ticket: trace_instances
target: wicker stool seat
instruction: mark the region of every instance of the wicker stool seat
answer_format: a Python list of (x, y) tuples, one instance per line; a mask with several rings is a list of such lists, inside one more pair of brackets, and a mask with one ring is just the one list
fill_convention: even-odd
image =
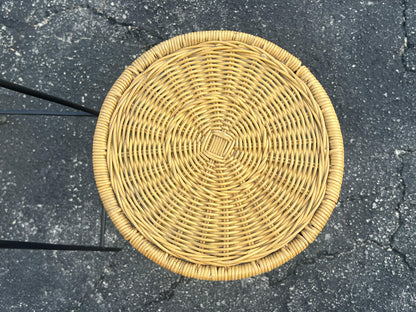
[(228, 280), (245, 278), (270, 271), (297, 255), (312, 242), (325, 225), (338, 199), (343, 173), (343, 147), (340, 127), (331, 102), (319, 82), (299, 60), (274, 44), (255, 36), (231, 31), (207, 31), (182, 35), (161, 43), (139, 57), (118, 79), (107, 96), (100, 113), (94, 138), (93, 159), (96, 181), (101, 198), (110, 217), (123, 236), (144, 255), (165, 268), (189, 277), (211, 280)]

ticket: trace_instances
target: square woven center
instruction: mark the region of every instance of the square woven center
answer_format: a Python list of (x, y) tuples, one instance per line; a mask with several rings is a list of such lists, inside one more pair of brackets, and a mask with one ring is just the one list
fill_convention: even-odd
[(208, 157), (212, 159), (217, 160), (224, 159), (230, 152), (234, 146), (234, 142), (230, 136), (226, 133), (221, 131), (211, 131), (206, 137), (203, 143), (202, 147)]

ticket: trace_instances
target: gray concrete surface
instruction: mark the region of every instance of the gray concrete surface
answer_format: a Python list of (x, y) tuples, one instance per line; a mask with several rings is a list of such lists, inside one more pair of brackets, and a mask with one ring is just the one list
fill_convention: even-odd
[[(416, 105), (414, 94), (416, 83), (416, 0), (378, 1), (288, 1), (243, 1), (231, 0), (147, 1), (116, 0), (30, 1), (2, 0), (0, 4), (0, 70), (2, 78), (77, 102), (91, 108), (99, 109), (107, 91), (126, 66), (150, 47), (173, 36), (192, 31), (211, 29), (226, 29), (247, 32), (272, 41), (300, 58), (321, 82), (331, 98), (340, 121), (345, 143), (345, 175), (340, 200), (327, 225), (314, 243), (299, 256), (269, 273), (241, 281), (215, 283), (183, 278), (155, 265), (125, 243), (110, 221), (106, 220), (105, 245), (122, 247), (119, 253), (101, 252), (0, 250), (0, 307), (5, 311), (368, 311), (416, 311)], [(96, 118), (88, 117), (6, 116), (0, 120), (0, 239), (76, 244), (99, 244), (101, 202), (93, 179), (91, 163), (91, 145)], [(64, 107), (0, 89), (0, 110), (13, 109), (66, 111)]]

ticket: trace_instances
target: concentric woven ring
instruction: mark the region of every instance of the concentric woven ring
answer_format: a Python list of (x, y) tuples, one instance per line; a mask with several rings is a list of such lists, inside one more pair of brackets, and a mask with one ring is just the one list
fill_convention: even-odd
[(106, 97), (100, 113), (94, 138), (93, 155), (94, 171), (99, 192), (104, 205), (113, 222), (126, 239), (143, 254), (165, 268), (189, 277), (211, 280), (228, 280), (244, 278), (270, 271), (297, 255), (312, 242), (325, 225), (338, 199), (343, 173), (343, 147), (340, 127), (333, 107), (326, 93), (318, 81), (298, 59), (274, 44), (258, 37), (243, 33), (227, 31), (207, 31), (182, 35), (161, 43), (139, 57), (118, 79)]

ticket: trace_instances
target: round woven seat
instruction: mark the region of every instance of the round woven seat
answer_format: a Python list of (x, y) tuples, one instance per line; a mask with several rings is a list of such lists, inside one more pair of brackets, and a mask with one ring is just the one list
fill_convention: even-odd
[(100, 113), (94, 138), (93, 159), (96, 181), (103, 204), (115, 225), (125, 238), (144, 255), (165, 268), (189, 277), (211, 280), (228, 280), (244, 278), (270, 271), (296, 256), (312, 242), (325, 225), (338, 199), (343, 173), (343, 146), (340, 128), (334, 109), (326, 93), (318, 81), (298, 59), (274, 44), (258, 37), (243, 33), (227, 31), (207, 31), (182, 35), (161, 43), (142, 55), (122, 73), (106, 97)]

